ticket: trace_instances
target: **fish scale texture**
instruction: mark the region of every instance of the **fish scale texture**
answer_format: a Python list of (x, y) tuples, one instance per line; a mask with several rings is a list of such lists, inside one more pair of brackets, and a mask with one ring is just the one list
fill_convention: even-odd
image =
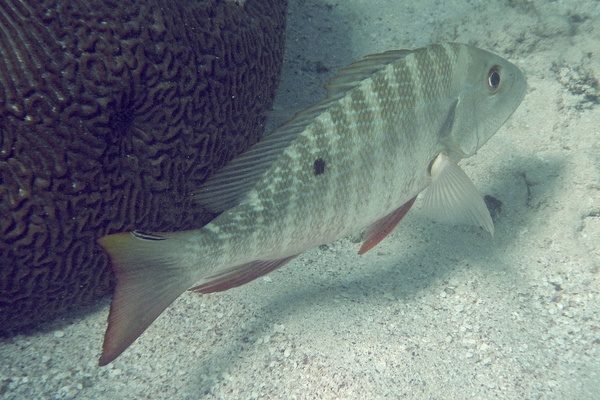
[[(428, 165), (443, 148), (438, 137), (438, 132), (459, 89), (455, 87), (456, 72), (471, 61), (467, 50), (459, 57), (461, 46), (448, 44), (428, 47), (404, 56), (399, 52), (398, 59), (363, 80), (353, 88), (341, 94), (333, 93), (329, 99), (309, 110), (292, 127), (307, 119), (305, 128), (267, 171), (241, 204), (222, 214), (203, 229), (218, 233), (209, 240), (217, 247), (208, 252), (214, 265), (233, 265), (258, 259), (264, 260), (285, 258), (363, 228), (390, 213), (422, 191), (429, 183)], [(315, 163), (322, 163), (322, 172), (315, 174)]]
[(109, 292), (111, 287), (108, 258), (96, 244), (96, 239), (105, 234), (136, 229), (164, 231), (195, 228), (207, 219), (203, 209), (189, 198), (189, 193), (217, 169), (258, 139), (272, 102), (282, 62), (286, 2), (278, 0), (218, 1), (165, 1), (55, 0), (51, 1), (3, 0), (0, 9), (0, 331), (6, 332), (35, 323)]

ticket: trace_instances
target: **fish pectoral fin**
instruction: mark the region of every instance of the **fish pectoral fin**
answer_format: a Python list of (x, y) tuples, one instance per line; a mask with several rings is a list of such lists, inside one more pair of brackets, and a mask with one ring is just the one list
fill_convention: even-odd
[(166, 308), (189, 287), (192, 279), (189, 273), (189, 268), (182, 264), (179, 256), (185, 232), (155, 235), (140, 232), (116, 234), (102, 237), (97, 241), (109, 254), (116, 280), (116, 285), (110, 308), (108, 327), (105, 334), (102, 354), (99, 363), (100, 367), (109, 363), (129, 347)]
[(296, 256), (296, 255), (281, 259), (264, 261), (255, 261), (230, 268), (220, 273), (207, 278), (205, 282), (188, 290), (205, 294), (227, 290), (234, 287), (240, 286), (269, 273), (282, 266)]
[(479, 225), (493, 236), (494, 232), (493, 222), (488, 209), (480, 193), (470, 179), (458, 165), (446, 155), (439, 154), (433, 162), (431, 168), (431, 183), (423, 195), (423, 210), (435, 219), (455, 223), (462, 223)]
[(406, 214), (414, 203), (416, 197), (413, 198), (391, 213), (377, 221), (369, 227), (365, 234), (365, 239), (358, 253), (362, 255), (373, 248), (389, 234)]

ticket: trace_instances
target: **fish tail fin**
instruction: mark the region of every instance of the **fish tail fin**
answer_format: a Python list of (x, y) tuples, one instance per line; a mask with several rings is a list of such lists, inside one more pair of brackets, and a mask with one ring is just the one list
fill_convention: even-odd
[(116, 286), (111, 305), (107, 330), (105, 334), (102, 354), (99, 363), (100, 367), (110, 363), (134, 342), (159, 315), (177, 298), (188, 289), (193, 281), (190, 266), (186, 264), (180, 255), (183, 246), (190, 242), (181, 237), (182, 233), (174, 233), (155, 235), (138, 232), (109, 235), (101, 238), (97, 242), (109, 253), (116, 280)]

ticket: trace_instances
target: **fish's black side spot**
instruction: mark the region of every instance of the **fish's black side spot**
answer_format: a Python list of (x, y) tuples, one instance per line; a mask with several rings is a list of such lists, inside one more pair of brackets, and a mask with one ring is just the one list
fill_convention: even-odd
[(320, 158), (319, 158), (315, 160), (313, 165), (314, 175), (317, 176), (322, 174), (325, 172), (325, 168), (326, 164), (324, 160)]

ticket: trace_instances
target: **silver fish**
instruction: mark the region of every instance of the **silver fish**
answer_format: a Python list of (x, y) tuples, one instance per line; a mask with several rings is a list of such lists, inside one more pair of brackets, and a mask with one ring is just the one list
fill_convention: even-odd
[(367, 228), (360, 255), (372, 248), (390, 232), (410, 208), (418, 194), (426, 189), (423, 202), (431, 212), (472, 221), (493, 234), (492, 220), (479, 192), (457, 163), (460, 159), (473, 155), (501, 126), (519, 105), (526, 91), (526, 80), (518, 68), (501, 57), (468, 45), (447, 42), (413, 50), (391, 51), (366, 57), (343, 70), (327, 85), (328, 95), (324, 101), (302, 112), (209, 179), (197, 195), (198, 201), (221, 214), (199, 230), (154, 234), (135, 232), (105, 236), (98, 241), (110, 255), (117, 282), (99, 365), (105, 365), (117, 357), (178, 297), (196, 283), (192, 290), (203, 293), (220, 291), (244, 284), (274, 270), (305, 250)]

